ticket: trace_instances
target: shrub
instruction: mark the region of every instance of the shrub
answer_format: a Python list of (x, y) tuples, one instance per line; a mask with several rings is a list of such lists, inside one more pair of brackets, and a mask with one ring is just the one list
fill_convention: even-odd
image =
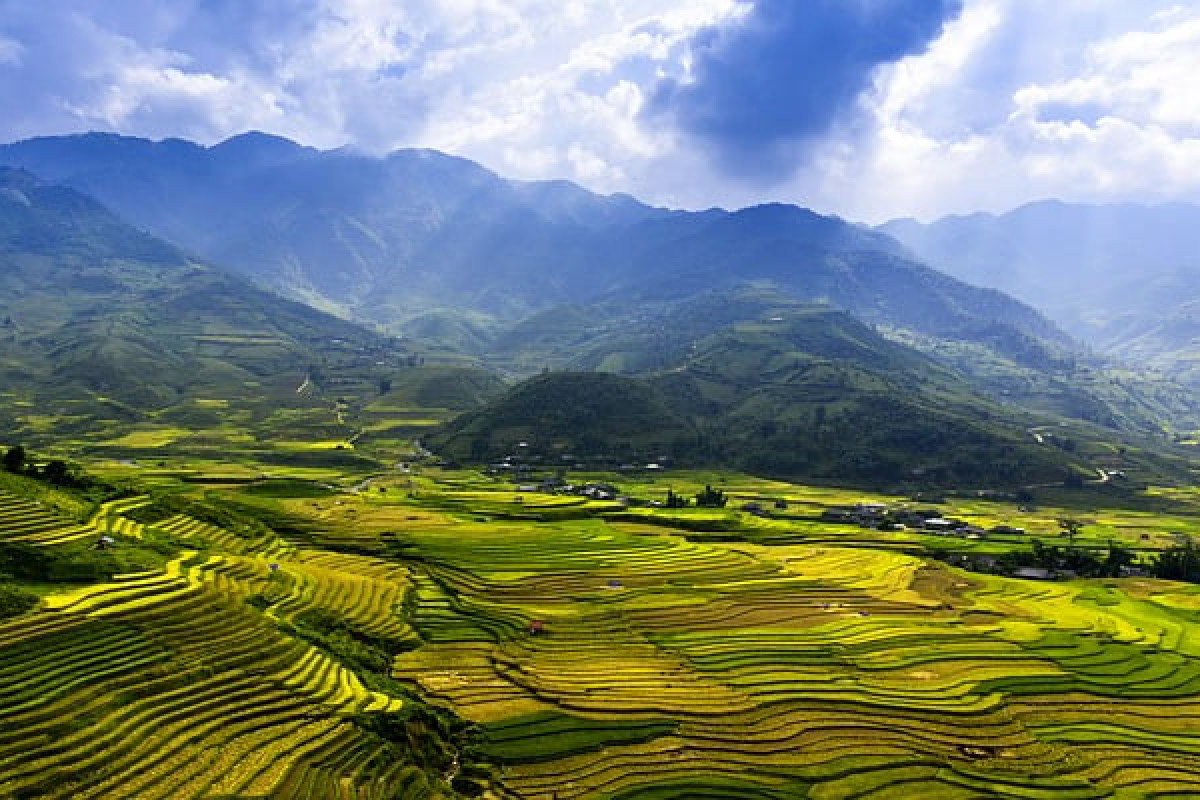
[(34, 608), (39, 603), (39, 597), (35, 593), (18, 586), (0, 584), (0, 621), (21, 615)]

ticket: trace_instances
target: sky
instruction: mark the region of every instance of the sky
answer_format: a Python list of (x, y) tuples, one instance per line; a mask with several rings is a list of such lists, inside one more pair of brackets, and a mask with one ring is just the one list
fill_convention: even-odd
[(403, 147), (430, 147), (470, 158), (511, 179), (568, 178), (600, 193), (625, 192), (658, 206), (733, 208), (774, 201), (795, 203), (862, 222), (1008, 209), (1048, 197), (1077, 202), (1200, 202), (1200, 0), (478, 0), (0, 0), (0, 141), (99, 129), (150, 138), (180, 137), (210, 145), (248, 129), (277, 133), (308, 145), (382, 153)]

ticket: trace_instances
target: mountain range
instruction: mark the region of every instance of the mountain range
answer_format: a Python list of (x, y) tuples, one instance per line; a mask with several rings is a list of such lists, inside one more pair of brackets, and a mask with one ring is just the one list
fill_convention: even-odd
[(915, 257), (965, 281), (1002, 290), (1038, 308), (1084, 342), (1123, 361), (1150, 366), (1193, 386), (1200, 385), (1200, 206), (1180, 203), (1157, 206), (1127, 204), (1085, 205), (1046, 201), (1030, 204), (1001, 215), (983, 213), (948, 217), (926, 224), (909, 219), (891, 221), (877, 229), (899, 239)]
[(972, 287), (913, 261), (893, 238), (794, 206), (770, 205), (735, 211), (680, 212), (647, 207), (627, 196), (598, 196), (566, 182), (523, 183), (505, 180), (474, 163), (428, 150), (400, 150), (380, 159), (343, 150), (321, 152), (263, 134), (246, 134), (208, 148), (175, 139), (159, 142), (102, 134), (34, 139), (0, 147), (0, 161), (92, 195), (124, 219), (195, 254), (315, 306), (391, 328), (439, 309), (478, 313), (484, 325), (501, 326), (554, 304), (594, 300), (617, 291), (644, 300), (667, 300), (754, 280), (769, 282), (804, 299), (822, 300), (873, 322), (899, 325), (931, 334), (956, 333), (977, 325), (1000, 325), (1059, 345), (1068, 339), (1037, 312), (998, 292)]
[[(486, 456), (511, 445), (503, 431), (554, 438), (554, 446), (613, 450), (669, 442), (685, 458), (790, 474), (877, 480), (883, 475), (938, 476), (946, 480), (1016, 480), (1021, 470), (1041, 478), (1068, 469), (1072, 458), (1037, 447), (1025, 429), (1063, 418), (1111, 429), (1150, 432), (1195, 420), (1196, 406), (1185, 389), (1118, 369), (1091, 355), (1038, 311), (994, 288), (978, 288), (919, 262), (913, 243), (793, 206), (775, 204), (734, 211), (683, 212), (648, 207), (625, 195), (598, 196), (566, 182), (510, 182), (473, 163), (431, 151), (402, 150), (381, 158), (344, 150), (319, 151), (261, 133), (239, 136), (215, 146), (91, 134), (29, 140), (0, 147), (0, 228), (3, 263), (3, 368), (12, 404), (10, 424), (39, 424), (29, 408), (53, 407), (55, 420), (85, 419), (84, 409), (115, 408), (128, 419), (196, 419), (195, 402), (238, 396), (247, 415), (270, 416), (272, 407), (323, 404), (350, 410), (402, 383), (407, 396), (429, 395), (423, 380), (452, 386), (456, 402), (486, 403), (500, 387), (491, 371), (514, 379), (562, 369), (572, 382), (608, 380), (597, 394), (645, 410), (637, 425), (594, 425), (615, 418), (609, 407), (557, 431), (516, 419), (533, 407), (580, 404), (559, 378), (542, 376), (449, 427), (440, 441), (458, 454)], [(412, 372), (417, 348), (458, 371)], [(643, 438), (639, 426), (658, 416), (659, 435)], [(584, 371), (620, 374), (583, 380)], [(568, 432), (588, 429), (583, 443)]]

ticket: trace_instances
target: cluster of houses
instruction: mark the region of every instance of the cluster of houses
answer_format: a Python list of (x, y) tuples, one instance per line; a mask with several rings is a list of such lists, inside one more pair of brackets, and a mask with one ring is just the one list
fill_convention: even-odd
[(606, 469), (624, 473), (656, 473), (665, 470), (674, 462), (669, 455), (660, 455), (655, 459), (640, 461), (623, 460), (611, 454), (576, 455), (568, 453), (544, 453), (529, 442), (521, 441), (514, 446), (512, 453), (495, 462), (488, 464), (486, 473), (493, 476), (509, 473), (519, 476), (535, 469)]
[(988, 530), (962, 520), (943, 517), (940, 511), (933, 509), (914, 509), (906, 507), (890, 507), (884, 504), (859, 504), (854, 506), (839, 506), (826, 509), (821, 516), (823, 521), (857, 525), (864, 528), (888, 531), (914, 530), (935, 535), (957, 536), (969, 539), (985, 539), (990, 534), (1013, 535), (1023, 535), (1027, 532), (1021, 528), (1001, 524)]
[(609, 484), (597, 482), (592, 482), (578, 485), (568, 484), (552, 475), (543, 479), (538, 483), (528, 483), (520, 484), (516, 487), (516, 491), (522, 493), (530, 493), (535, 492), (552, 494), (582, 496), (592, 500), (614, 500), (628, 502), (628, 498), (621, 495), (618, 488)]

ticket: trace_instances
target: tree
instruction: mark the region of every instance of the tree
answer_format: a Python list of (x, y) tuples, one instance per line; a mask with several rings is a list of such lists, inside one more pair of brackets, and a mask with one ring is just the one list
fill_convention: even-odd
[(1083, 521), (1073, 518), (1060, 518), (1058, 523), (1068, 538), (1068, 548), (1073, 550), (1075, 539), (1085, 523)]
[(665, 503), (665, 508), (683, 508), (687, 506), (688, 502), (686, 497), (674, 493), (672, 489), (668, 488)]
[(722, 490), (717, 489), (713, 489), (710, 485), (706, 485), (703, 491), (696, 495), (696, 504), (698, 507), (719, 508), (725, 507), (727, 500)]
[(1181, 545), (1175, 545), (1160, 552), (1152, 564), (1154, 576), (1158, 578), (1196, 582), (1200, 582), (1200, 554), (1193, 541), (1189, 538)]
[(45, 465), (42, 471), (42, 478), (49, 483), (59, 486), (67, 486), (73, 484), (73, 477), (68, 466), (64, 461), (58, 460), (52, 460)]
[(19, 444), (9, 448), (4, 456), (3, 463), (5, 471), (12, 473), (21, 473), (24, 469), (27, 462), (27, 454), (25, 448)]
[(1108, 554), (1102, 566), (1102, 575), (1109, 577), (1121, 577), (1122, 569), (1133, 564), (1135, 560), (1135, 555), (1132, 550), (1109, 539), (1108, 546)]

